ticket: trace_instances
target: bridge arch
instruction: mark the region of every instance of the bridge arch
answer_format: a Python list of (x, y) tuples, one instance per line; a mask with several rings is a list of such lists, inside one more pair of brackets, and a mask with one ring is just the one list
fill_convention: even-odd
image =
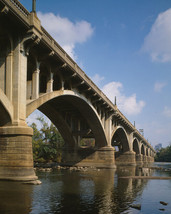
[(129, 143), (126, 131), (125, 130), (122, 126), (118, 126), (116, 130), (113, 132), (112, 137), (112, 141), (111, 145), (115, 147), (118, 147), (119, 152), (122, 153), (129, 151), (130, 149)]
[(66, 119), (66, 113), (71, 114), (77, 115), (85, 120), (92, 132), (95, 139), (95, 143), (96, 147), (102, 147), (107, 145), (107, 142), (104, 130), (100, 121), (97, 113), (91, 104), (82, 95), (75, 91), (67, 90), (59, 90), (61, 91), (56, 91), (42, 95), (37, 99), (31, 102), (27, 105), (27, 118), (34, 110), (38, 109), (46, 115), (57, 127), (61, 133), (62, 137), (66, 140), (66, 135), (71, 136), (69, 137), (68, 137), (67, 141), (72, 141), (72, 144), (74, 144), (74, 140), (71, 140), (72, 135), (72, 131), (69, 125), (67, 124)]
[(146, 149), (146, 156), (149, 156), (150, 155), (148, 146)]
[(144, 155), (145, 155), (145, 148), (143, 144), (141, 146), (141, 154)]
[(139, 143), (139, 142), (137, 138), (134, 138), (133, 141), (133, 150), (136, 154), (136, 155), (140, 154)]

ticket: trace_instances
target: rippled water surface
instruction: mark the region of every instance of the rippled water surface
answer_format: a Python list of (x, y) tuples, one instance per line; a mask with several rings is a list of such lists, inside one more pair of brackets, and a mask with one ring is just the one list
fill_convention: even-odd
[[(130, 178), (126, 179), (120, 178), (120, 176), (148, 175), (153, 176), (171, 176), (171, 172), (167, 171), (142, 169), (141, 170), (134, 167), (121, 167), (116, 170), (89, 170), (84, 172), (82, 171), (58, 170), (51, 172), (42, 172), (37, 174), (42, 182), (42, 185), (35, 186), (23, 184), (21, 183), (0, 181), (0, 214), (59, 214), (57, 213), (66, 214), (114, 214), (125, 213), (136, 214), (140, 213), (151, 214), (156, 214), (160, 213), (171, 214), (171, 180), (159, 180), (137, 179)], [(141, 211), (130, 207), (131, 204), (141, 204)], [(155, 163), (159, 166), (161, 165), (166, 168), (171, 168), (171, 164), (163, 164)], [(168, 202), (167, 206), (160, 204), (160, 201)]]

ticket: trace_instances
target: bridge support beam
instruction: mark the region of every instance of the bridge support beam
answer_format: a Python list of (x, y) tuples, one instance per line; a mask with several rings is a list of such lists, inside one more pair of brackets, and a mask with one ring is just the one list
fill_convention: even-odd
[(136, 157), (135, 152), (131, 151), (126, 151), (128, 152), (125, 152), (121, 154), (117, 155), (117, 152), (116, 155), (116, 160), (115, 158), (116, 162), (116, 165), (136, 165)]
[(27, 127), (17, 127), (12, 126), (8, 127), (0, 127), (0, 179), (3, 180), (26, 181), (35, 180), (38, 178), (36, 177), (33, 167), (33, 163), (32, 142), (32, 138), (33, 132), (31, 128)]
[(106, 146), (108, 147), (104, 147), (93, 149), (79, 149), (76, 151), (70, 150), (65, 151), (63, 155), (63, 163), (64, 165), (75, 166), (94, 167), (101, 168), (116, 168), (115, 163), (114, 155), (114, 151), (113, 147), (110, 147)]

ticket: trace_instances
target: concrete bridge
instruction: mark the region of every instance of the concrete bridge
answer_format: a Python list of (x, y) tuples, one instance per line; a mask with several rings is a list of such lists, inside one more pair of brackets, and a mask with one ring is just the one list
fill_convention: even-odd
[[(145, 163), (154, 161), (154, 157), (155, 151), (149, 143), (118, 109), (116, 104), (112, 103), (60, 46), (48, 33), (42, 26), (34, 11), (30, 13), (20, 4), (18, 0), (0, 0), (0, 179), (23, 180), (32, 180), (36, 178), (33, 168), (32, 139), (33, 132), (31, 128), (27, 126), (26, 119), (32, 112), (38, 109), (42, 112), (55, 124), (65, 141), (65, 147), (63, 153), (63, 163), (70, 165), (93, 166), (109, 168), (114, 168), (118, 164), (128, 164), (132, 165)], [(80, 143), (82, 139), (94, 139), (95, 143), (94, 147), (81, 148)]]

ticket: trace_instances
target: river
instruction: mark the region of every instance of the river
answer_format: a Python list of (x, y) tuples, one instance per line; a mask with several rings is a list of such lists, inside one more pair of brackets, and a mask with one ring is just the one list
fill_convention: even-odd
[[(136, 167), (118, 167), (118, 170), (90, 169), (85, 171), (63, 170), (55, 170), (51, 172), (37, 172), (38, 177), (42, 181), (42, 185), (33, 185), (23, 184), (19, 182), (0, 181), (0, 214), (81, 214), (137, 214), (141, 213), (148, 214), (156, 214), (160, 213), (171, 214), (171, 180), (136, 179), (130, 178), (120, 178), (120, 176), (133, 176), (137, 175), (152, 176), (167, 176), (171, 177), (171, 171), (167, 170), (148, 169), (146, 168), (140, 169)], [(165, 168), (171, 168), (171, 164), (159, 163), (155, 163), (155, 166), (161, 166)], [(129, 207), (133, 204), (141, 204), (141, 210)], [(161, 200), (168, 203), (166, 206), (160, 203)]]

